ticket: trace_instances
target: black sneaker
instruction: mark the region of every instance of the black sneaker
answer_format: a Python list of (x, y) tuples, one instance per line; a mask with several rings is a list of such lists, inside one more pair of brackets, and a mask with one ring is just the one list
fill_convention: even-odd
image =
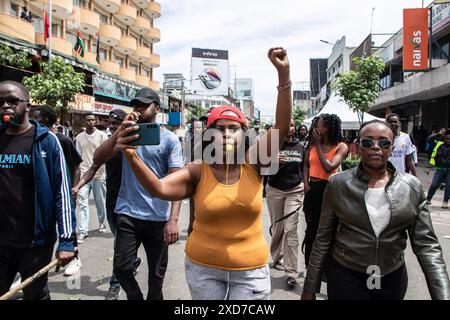
[(142, 259), (138, 257), (137, 257), (134, 263), (134, 268), (133, 273), (135, 277), (137, 273), (138, 273), (139, 269), (142, 264)]
[(106, 300), (118, 300), (119, 298), (121, 289), (120, 286), (114, 286), (109, 288), (108, 294), (106, 298)]
[(297, 284), (297, 282), (295, 278), (293, 277), (288, 277), (287, 279), (287, 283), (290, 288), (292, 288), (296, 286)]

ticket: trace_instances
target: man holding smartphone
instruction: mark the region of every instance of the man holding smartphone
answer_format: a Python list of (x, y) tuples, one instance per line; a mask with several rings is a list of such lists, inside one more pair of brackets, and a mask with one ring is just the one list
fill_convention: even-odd
[[(139, 183), (127, 161), (123, 161), (121, 185), (115, 209), (116, 216), (116, 234), (114, 260), (114, 272), (122, 288), (126, 293), (129, 300), (143, 300), (143, 295), (134, 275), (134, 265), (138, 249), (142, 243), (146, 252), (149, 272), (148, 279), (149, 290), (147, 300), (163, 300), (162, 287), (168, 261), (168, 245), (175, 243), (179, 236), (178, 219), (181, 203), (178, 201), (170, 203), (151, 196)], [(142, 160), (161, 178), (182, 168), (183, 164), (182, 150), (181, 145), (176, 135), (165, 128), (160, 128), (160, 145), (143, 145), (137, 147), (137, 152)], [(143, 88), (137, 92), (136, 97), (130, 102), (130, 106), (134, 109), (133, 113), (127, 116), (126, 120), (134, 120), (139, 123), (155, 123), (156, 116), (160, 109), (160, 98), (156, 92), (148, 88)], [(123, 128), (119, 128), (104, 144), (98, 157), (107, 161), (119, 151), (116, 145), (118, 135)]]

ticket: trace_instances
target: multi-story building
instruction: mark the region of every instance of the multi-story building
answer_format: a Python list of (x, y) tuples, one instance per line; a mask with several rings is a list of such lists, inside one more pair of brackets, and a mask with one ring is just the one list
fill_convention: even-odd
[(380, 83), (383, 90), (374, 104), (370, 107), (370, 112), (381, 117), (392, 112), (397, 113), (401, 118), (403, 131), (412, 133), (414, 127), (423, 126), (430, 134), (433, 129), (450, 127), (450, 27), (450, 3), (433, 6), (433, 42), (431, 50), (431, 67), (427, 72), (411, 73), (403, 72), (403, 30), (399, 31), (383, 44), (374, 54), (384, 60), (386, 67)]
[[(106, 114), (112, 108), (126, 106), (137, 89), (145, 86), (157, 90), (161, 89), (153, 77), (153, 69), (160, 66), (160, 58), (154, 49), (154, 44), (160, 41), (160, 31), (153, 22), (162, 15), (160, 4), (152, 0), (53, 0), (51, 11), (51, 42), (52, 54), (64, 57), (67, 62), (75, 66), (77, 70), (87, 73), (85, 95), (95, 97), (78, 103), (78, 112), (90, 111)], [(48, 56), (49, 41), (44, 42), (44, 8), (49, 9), (49, 0), (0, 0), (0, 40), (14, 47), (27, 48), (28, 52), (44, 57)], [(77, 29), (81, 31), (85, 49), (84, 56), (78, 55), (74, 48), (77, 38)], [(23, 11), (32, 13), (32, 22), (21, 18)], [(97, 63), (97, 42), (101, 45), (99, 51), (100, 63)]]
[(312, 99), (311, 106), (308, 110), (308, 116), (312, 117), (320, 111), (326, 103), (331, 95), (332, 87), (336, 81), (340, 73), (346, 72), (350, 71), (351, 65), (351, 55), (354, 51), (356, 47), (348, 47), (346, 44), (346, 36), (344, 36), (334, 44), (330, 56), (326, 59), (310, 59), (311, 99)]

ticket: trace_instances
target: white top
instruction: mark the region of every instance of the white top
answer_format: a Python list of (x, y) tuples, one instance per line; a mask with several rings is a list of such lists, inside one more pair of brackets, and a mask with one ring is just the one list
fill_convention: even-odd
[[(80, 165), (81, 176), (83, 176), (93, 163), (93, 157), (94, 153), (99, 146), (108, 139), (107, 135), (105, 132), (95, 129), (95, 131), (90, 135), (85, 132), (80, 133), (76, 138), (76, 148), (80, 155), (83, 161)], [(100, 167), (95, 176), (96, 179), (103, 180), (105, 179), (105, 169), (104, 165)]]
[(406, 173), (406, 166), (405, 162), (406, 156), (413, 154), (415, 150), (408, 134), (401, 132), (399, 136), (394, 140), (394, 148), (391, 156), (389, 160), (394, 166), (398, 172)]
[(369, 188), (365, 194), (365, 199), (366, 205), (371, 223), (377, 237), (378, 237), (383, 230), (388, 226), (391, 217), (390, 206), (388, 199), (385, 193), (385, 188)]

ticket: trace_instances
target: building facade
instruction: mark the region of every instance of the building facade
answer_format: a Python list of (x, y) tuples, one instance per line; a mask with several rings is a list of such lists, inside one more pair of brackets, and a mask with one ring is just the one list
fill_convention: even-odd
[(383, 89), (375, 103), (369, 108), (372, 114), (383, 117), (392, 112), (397, 113), (401, 118), (403, 131), (410, 133), (422, 126), (430, 134), (433, 129), (450, 128), (450, 60), (449, 56), (450, 42), (450, 3), (433, 6), (433, 42), (431, 50), (431, 67), (427, 72), (413, 73), (403, 72), (403, 30), (399, 31), (377, 50), (373, 54), (383, 59), (386, 65), (380, 84)]
[[(153, 0), (52, 0), (51, 17), (51, 42), (52, 54), (61, 56), (77, 70), (86, 74), (86, 87), (76, 103), (80, 109), (71, 108), (71, 114), (83, 113), (91, 110), (99, 115), (106, 114), (113, 108), (126, 107), (138, 88), (147, 87), (157, 90), (161, 89), (159, 83), (153, 79), (153, 70), (160, 66), (160, 58), (153, 46), (162, 39), (160, 31), (155, 25), (155, 20), (161, 16), (161, 5)], [(49, 0), (0, 0), (0, 41), (16, 48), (24, 49), (32, 55), (36, 55), (45, 60), (48, 56), (49, 41), (44, 41), (44, 11), (49, 9)], [(83, 57), (74, 50), (78, 29), (81, 33), (85, 49)], [(69, 120), (78, 121), (74, 114)], [(95, 99), (85, 98), (89, 95)], [(25, 19), (26, 15), (32, 19)]]

